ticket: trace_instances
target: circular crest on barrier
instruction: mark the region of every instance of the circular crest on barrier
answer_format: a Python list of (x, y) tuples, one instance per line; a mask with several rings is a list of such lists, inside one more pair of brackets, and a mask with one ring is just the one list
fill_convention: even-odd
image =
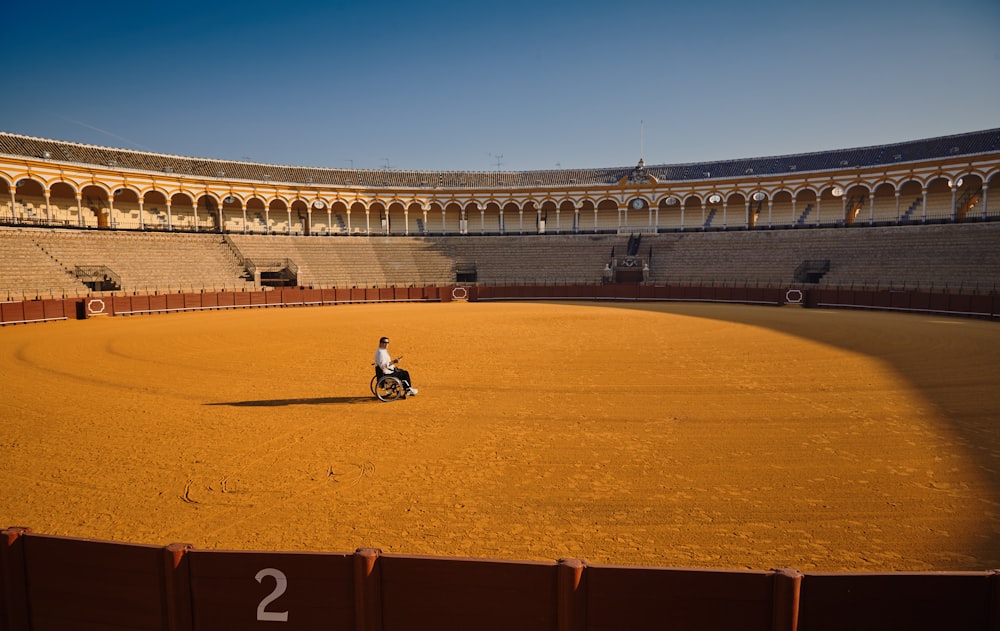
[(801, 304), (803, 300), (804, 296), (803, 292), (799, 289), (791, 288), (786, 291), (785, 299), (786, 303), (795, 304)]
[(452, 300), (468, 300), (468, 289), (465, 287), (454, 287), (452, 290)]
[(90, 299), (87, 303), (87, 312), (90, 314), (98, 314), (105, 313), (106, 306), (104, 300), (97, 298), (93, 298), (95, 299)]

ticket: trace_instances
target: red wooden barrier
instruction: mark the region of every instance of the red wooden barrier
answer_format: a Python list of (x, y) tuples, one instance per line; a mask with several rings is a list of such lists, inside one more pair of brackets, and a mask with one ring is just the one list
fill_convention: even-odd
[(555, 629), (556, 587), (556, 566), (552, 564), (384, 556), (379, 559), (381, 578), (382, 623), (384, 631), (411, 630), (445, 631), (450, 630), (505, 631), (516, 629), (520, 631)]
[(910, 292), (909, 308), (917, 310), (928, 310), (930, 307), (930, 295), (925, 292)]
[(301, 295), (301, 299), (304, 304), (320, 304), (323, 302), (322, 291), (317, 289), (303, 289)]
[(157, 547), (37, 535), (22, 527), (0, 531), (0, 631), (127, 628), (178, 631), (244, 629), (352, 629), (359, 631), (418, 629), (512, 629), (573, 631), (617, 629), (691, 629), (700, 630), (823, 631), (837, 629), (877, 629), (998, 631), (1000, 627), (1000, 576), (996, 572), (859, 574), (802, 574), (794, 570), (739, 571), (593, 566), (579, 560), (561, 560), (558, 564), (382, 555), (376, 550), (359, 550), (353, 554), (197, 551), (185, 544)]
[(834, 631), (846, 629), (877, 629), (881, 630), (934, 631), (949, 629), (987, 630), (996, 629), (1000, 621), (990, 616), (996, 613), (996, 577), (984, 572), (975, 573), (869, 574), (807, 574), (803, 577), (799, 615), (799, 631)]
[(29, 628), (27, 603), (24, 550), (23, 545), (24, 540), (22, 535), (31, 531), (25, 528), (9, 528), (0, 532), (0, 631), (15, 631)]
[(23, 319), (30, 322), (35, 321), (40, 321), (44, 319), (44, 308), (40, 300), (24, 301), (23, 304)]
[(164, 311), (167, 307), (167, 299), (166, 295), (159, 294), (149, 295), (149, 309), (152, 311)]
[(184, 296), (181, 294), (164, 294), (166, 301), (166, 309), (171, 311), (178, 310), (182, 310), (184, 307)]
[(987, 316), (996, 315), (994, 308), (995, 295), (969, 295), (969, 309), (970, 313)]
[(216, 292), (215, 305), (221, 309), (234, 306), (237, 294), (237, 292)]
[(588, 586), (587, 630), (594, 631), (629, 629), (700, 629), (709, 630), (738, 629), (746, 631), (772, 631), (777, 628), (789, 629), (793, 627), (774, 625), (775, 584), (773, 572), (731, 572), (723, 571), (589, 566), (587, 570)]
[(104, 299), (110, 304), (112, 314), (130, 313), (133, 311), (132, 300), (130, 296), (112, 296), (114, 297)]
[(4, 302), (0, 304), (0, 321), (7, 323), (14, 322), (23, 322), (25, 318), (24, 317), (23, 302)]
[(150, 310), (150, 296), (133, 296), (131, 300), (131, 308), (133, 312), (142, 313), (148, 313)]
[(290, 631), (310, 629), (353, 629), (355, 625), (354, 602), (354, 561), (351, 555), (333, 554), (194, 551), (188, 553), (194, 628), (199, 630), (256, 629), (280, 629)]
[(173, 592), (175, 566), (169, 562), (166, 548), (62, 538), (23, 533), (20, 537), (24, 560), (24, 590), (29, 620), (28, 629), (48, 629), (129, 628), (134, 629), (178, 629), (177, 603), (165, 600), (165, 594)]
[(214, 292), (136, 296), (94, 296), (82, 299), (46, 300), (0, 303), (0, 324), (32, 322), (71, 317), (191, 310), (219, 309), (233, 307), (331, 304), (361, 302), (483, 300), (549, 300), (643, 300), (710, 301), (781, 305), (789, 302), (810, 307), (855, 307), (907, 311), (934, 312), (983, 317), (1000, 317), (1000, 298), (995, 294), (972, 295), (934, 294), (923, 292), (820, 289), (680, 286), (676, 287), (634, 284), (599, 285), (461, 286), (329, 289), (283, 288), (266, 291), (236, 292)]

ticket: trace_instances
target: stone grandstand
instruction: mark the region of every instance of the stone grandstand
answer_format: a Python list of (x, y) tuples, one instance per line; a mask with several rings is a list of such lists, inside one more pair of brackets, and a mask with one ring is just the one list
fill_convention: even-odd
[(996, 292), (1000, 274), (1000, 195), (988, 193), (1000, 189), (1000, 128), (966, 134), (872, 147), (705, 163), (545, 171), (491, 172), (375, 171), (295, 167), (183, 157), (0, 134), (0, 299), (9, 301), (119, 293), (131, 295), (209, 291), (243, 291), (290, 285), (316, 288), (441, 286), (459, 284), (521, 285), (635, 283), (667, 285), (821, 286), (959, 292)]
[[(498, 284), (504, 285), (597, 284), (608, 282), (603, 271), (615, 252), (625, 254), (628, 237), (615, 235), (443, 237), (376, 237), (356, 239), (324, 239), (296, 236), (136, 233), (112, 231), (74, 231), (31, 228), (0, 229), (0, 299), (13, 300), (53, 297), (77, 297), (96, 293), (78, 269), (108, 268), (118, 280), (118, 286), (102, 293), (140, 294), (261, 289), (269, 280), (251, 270), (295, 270), (282, 284), (321, 288)], [(643, 282), (651, 284), (795, 287), (809, 286), (989, 293), (1000, 288), (1000, 222), (882, 228), (669, 233), (641, 236), (639, 250), (649, 268)], [(811, 260), (825, 263), (824, 272), (807, 279), (798, 275), (803, 265)]]

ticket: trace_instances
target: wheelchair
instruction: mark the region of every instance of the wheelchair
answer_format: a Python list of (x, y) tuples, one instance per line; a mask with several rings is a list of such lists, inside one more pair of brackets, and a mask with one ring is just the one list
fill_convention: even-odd
[(387, 402), (399, 399), (405, 399), (407, 396), (407, 390), (402, 381), (398, 378), (392, 375), (384, 375), (379, 367), (375, 365), (375, 374), (372, 379), (370, 386), (372, 394), (377, 397), (380, 401)]

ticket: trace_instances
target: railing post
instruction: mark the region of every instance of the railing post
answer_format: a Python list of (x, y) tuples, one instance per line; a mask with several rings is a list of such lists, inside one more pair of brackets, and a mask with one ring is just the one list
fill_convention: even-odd
[(0, 532), (0, 631), (12, 631), (30, 628), (27, 589), (27, 570), (22, 535), (32, 532), (29, 528), (19, 527), (11, 527)]
[(774, 594), (772, 614), (772, 631), (797, 631), (802, 574), (796, 569), (776, 569), (774, 579)]
[(381, 578), (377, 561), (382, 552), (378, 549), (370, 548), (357, 549), (354, 556), (355, 631), (381, 631), (382, 627)]
[(586, 627), (587, 588), (585, 571), (586, 567), (586, 561), (578, 559), (562, 559), (558, 561), (557, 572), (557, 631), (584, 631)]
[(166, 628), (170, 631), (191, 631), (193, 627), (192, 593), (187, 553), (195, 547), (190, 544), (174, 543), (164, 548), (164, 591), (166, 618)]

